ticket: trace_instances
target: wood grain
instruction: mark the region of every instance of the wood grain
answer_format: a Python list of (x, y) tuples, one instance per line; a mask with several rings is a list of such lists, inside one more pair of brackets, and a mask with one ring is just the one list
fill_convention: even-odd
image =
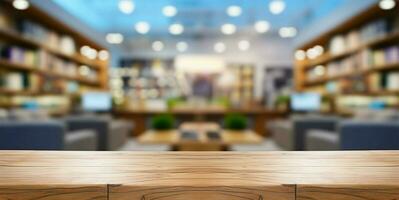
[(115, 185), (110, 187), (109, 194), (110, 199), (115, 200), (184, 200), (188, 199), (193, 200), (201, 200), (205, 199), (210, 200), (264, 200), (268, 199), (273, 200), (295, 200), (295, 186), (276, 186), (254, 187), (250, 188), (242, 187), (143, 187), (119, 185)]
[(107, 200), (107, 185), (87, 186), (82, 185), (78, 186), (78, 185), (73, 186), (69, 185), (59, 185), (55, 186), (45, 185), (37, 185), (31, 186), (15, 185), (11, 186), (10, 185), (6, 186), (0, 186), (0, 200)]
[(390, 185), (384, 185), (375, 186), (365, 185), (346, 185), (324, 186), (298, 185), (297, 188), (297, 200), (399, 200), (399, 185), (394, 186)]

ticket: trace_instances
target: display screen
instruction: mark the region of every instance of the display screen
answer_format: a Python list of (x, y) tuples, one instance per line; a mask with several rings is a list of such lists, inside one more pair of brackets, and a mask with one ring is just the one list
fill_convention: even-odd
[(88, 93), (85, 93), (82, 97), (82, 106), (83, 110), (88, 111), (106, 111), (111, 110), (112, 106), (112, 98), (110, 94), (105, 92), (92, 92)]
[(313, 93), (296, 93), (298, 94), (293, 94), (291, 97), (291, 109), (295, 111), (319, 111), (321, 106), (321, 98), (319, 94)]

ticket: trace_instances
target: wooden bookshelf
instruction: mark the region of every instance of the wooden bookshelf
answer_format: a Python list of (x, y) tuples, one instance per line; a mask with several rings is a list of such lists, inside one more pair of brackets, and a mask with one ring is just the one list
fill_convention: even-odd
[[(78, 31), (73, 29), (49, 14), (32, 5), (26, 10), (22, 11), (14, 9), (11, 4), (11, 1), (0, 2), (1, 9), (11, 16), (17, 16), (18, 20), (27, 19), (34, 22), (59, 35), (68, 35), (74, 40), (76, 47), (76, 52), (72, 54), (68, 54), (59, 49), (50, 46), (32, 38), (23, 35), (12, 27), (4, 27), (0, 26), (0, 41), (9, 45), (30, 49), (36, 51), (40, 50), (65, 62), (74, 63), (77, 67), (77, 71), (82, 64), (95, 72), (96, 76), (91, 78), (80, 75), (78, 71), (76, 76), (72, 76), (62, 72), (62, 70), (55, 71), (49, 70), (47, 66), (34, 66), (14, 62), (4, 58), (0, 58), (0, 69), (11, 71), (40, 74), (55, 80), (66, 81), (76, 81), (80, 86), (92, 88), (94, 90), (108, 90), (108, 60), (101, 60), (98, 58), (90, 59), (80, 54), (79, 50), (81, 47), (86, 45), (98, 51), (107, 50), (102, 45), (92, 40)], [(19, 90), (15, 91), (0, 87), (0, 95), (13, 96), (33, 96), (48, 95), (49, 93), (43, 92), (34, 92), (26, 90)], [(50, 93), (53, 95), (67, 95), (62, 93)]]
[[(339, 25), (324, 33), (316, 37), (312, 40), (300, 46), (296, 49), (305, 51), (317, 45), (324, 47), (325, 51), (323, 54), (314, 59), (307, 58), (303, 60), (295, 60), (294, 69), (296, 90), (300, 92), (312, 91), (313, 88), (324, 87), (329, 82), (334, 81), (336, 82), (353, 77), (366, 77), (373, 74), (389, 71), (399, 71), (399, 62), (380, 65), (362, 66), (357, 66), (350, 70), (341, 72), (334, 75), (329, 75), (327, 71), (329, 64), (343, 61), (348, 58), (352, 59), (356, 56), (360, 56), (361, 53), (367, 50), (379, 50), (379, 48), (386, 48), (392, 46), (399, 46), (399, 29), (389, 31), (382, 36), (380, 35), (367, 41), (362, 41), (360, 38), (360, 43), (356, 47), (348, 48), (344, 51), (337, 54), (333, 54), (328, 51), (330, 42), (335, 36), (340, 35), (347, 37), (350, 32), (356, 30), (360, 33), (361, 28), (376, 20), (392, 18), (399, 19), (399, 10), (398, 6), (391, 10), (381, 10), (377, 4), (375, 4)], [(319, 66), (323, 66), (325, 70), (324, 74), (317, 76), (312, 76), (315, 78), (309, 78), (310, 71)], [(394, 95), (399, 94), (395, 91), (387, 91), (385, 90), (380, 92), (358, 92), (368, 95)], [(342, 69), (341, 65), (338, 69)], [(340, 95), (346, 95), (345, 93)]]

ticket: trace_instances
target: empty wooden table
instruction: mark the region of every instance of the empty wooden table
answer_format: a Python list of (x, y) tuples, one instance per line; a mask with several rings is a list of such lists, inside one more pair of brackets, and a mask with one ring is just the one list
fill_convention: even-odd
[(0, 151), (0, 200), (146, 200), (150, 199), (169, 200), (180, 200), (184, 199), (199, 200), (296, 200), (399, 200), (399, 152), (395, 151), (335, 152), (272, 152), (260, 153), (210, 152), (177, 152), (155, 153), (127, 152), (92, 152)]
[[(212, 123), (196, 123), (198, 122), (190, 123), (192, 122), (182, 124), (179, 130), (161, 131), (151, 130), (144, 132), (141, 136), (137, 137), (139, 142), (145, 144), (167, 144), (172, 146), (176, 150), (188, 151), (201, 150), (215, 151), (228, 149), (230, 145), (239, 144), (257, 144), (262, 142), (263, 138), (251, 130), (236, 131), (228, 130), (220, 130), (219, 125)], [(208, 137), (207, 134), (208, 131), (212, 131), (217, 132), (220, 138), (218, 139), (213, 139)], [(191, 131), (195, 131), (193, 134), (195, 138), (185, 138), (184, 132), (189, 132)]]

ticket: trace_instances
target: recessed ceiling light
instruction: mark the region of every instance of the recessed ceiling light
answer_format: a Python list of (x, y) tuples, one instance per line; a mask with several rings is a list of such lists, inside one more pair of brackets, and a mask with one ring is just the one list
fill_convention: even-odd
[(124, 38), (122, 34), (118, 33), (108, 33), (106, 36), (106, 41), (111, 44), (119, 44), (123, 42)]
[(169, 26), (169, 32), (174, 35), (179, 35), (183, 33), (184, 31), (184, 26), (180, 24), (173, 24)]
[(265, 33), (269, 31), (270, 29), (270, 23), (267, 21), (257, 21), (254, 26), (255, 30), (259, 33)]
[(251, 45), (249, 41), (247, 40), (242, 40), (238, 42), (238, 46), (239, 50), (244, 51), (250, 50), (249, 49)]
[(119, 9), (122, 13), (126, 14), (130, 14), (134, 11), (135, 7), (135, 5), (132, 0), (120, 0), (118, 4)]
[(151, 27), (150, 27), (149, 23), (142, 21), (143, 22), (138, 22), (135, 26), (136, 31), (141, 34), (147, 34), (150, 30)]
[(295, 58), (298, 60), (305, 60), (306, 58), (306, 52), (303, 50), (297, 50), (295, 53)]
[(185, 42), (178, 42), (176, 45), (176, 47), (179, 52), (183, 52), (187, 51), (188, 47), (188, 44)]
[(165, 6), (163, 9), (163, 14), (168, 17), (172, 17), (176, 15), (177, 13), (178, 12), (176, 7), (172, 6), (168, 5), (170, 6)]
[(285, 9), (286, 5), (284, 1), (282, 0), (273, 0), (269, 5), (269, 9), (271, 13), (276, 15), (282, 13)]
[(396, 5), (396, 4), (395, 0), (380, 0), (379, 5), (380, 8), (384, 10), (388, 10), (393, 9)]
[(164, 49), (164, 45), (163, 42), (159, 41), (156, 41), (152, 43), (152, 46), (153, 50), (158, 52), (163, 50)]
[(28, 1), (26, 0), (14, 0), (12, 4), (14, 8), (20, 10), (24, 10), (28, 9), (30, 5)]
[(296, 36), (297, 34), (297, 29), (294, 27), (282, 27), (281, 29), (280, 27), (279, 33), (280, 37), (285, 38), (291, 38)]
[(226, 45), (225, 44), (221, 42), (217, 42), (214, 46), (214, 51), (218, 53), (222, 53), (225, 52), (226, 48)]
[(235, 25), (231, 24), (224, 24), (223, 26), (222, 24), (221, 31), (222, 33), (227, 35), (231, 35), (235, 33), (237, 29)]
[(242, 10), (240, 6), (233, 5), (235, 6), (230, 6), (226, 9), (228, 10), (226, 11), (229, 16), (233, 17), (237, 17), (241, 15), (242, 14)]
[(98, 57), (99, 59), (104, 61), (109, 59), (109, 52), (106, 50), (102, 50), (98, 53)]

